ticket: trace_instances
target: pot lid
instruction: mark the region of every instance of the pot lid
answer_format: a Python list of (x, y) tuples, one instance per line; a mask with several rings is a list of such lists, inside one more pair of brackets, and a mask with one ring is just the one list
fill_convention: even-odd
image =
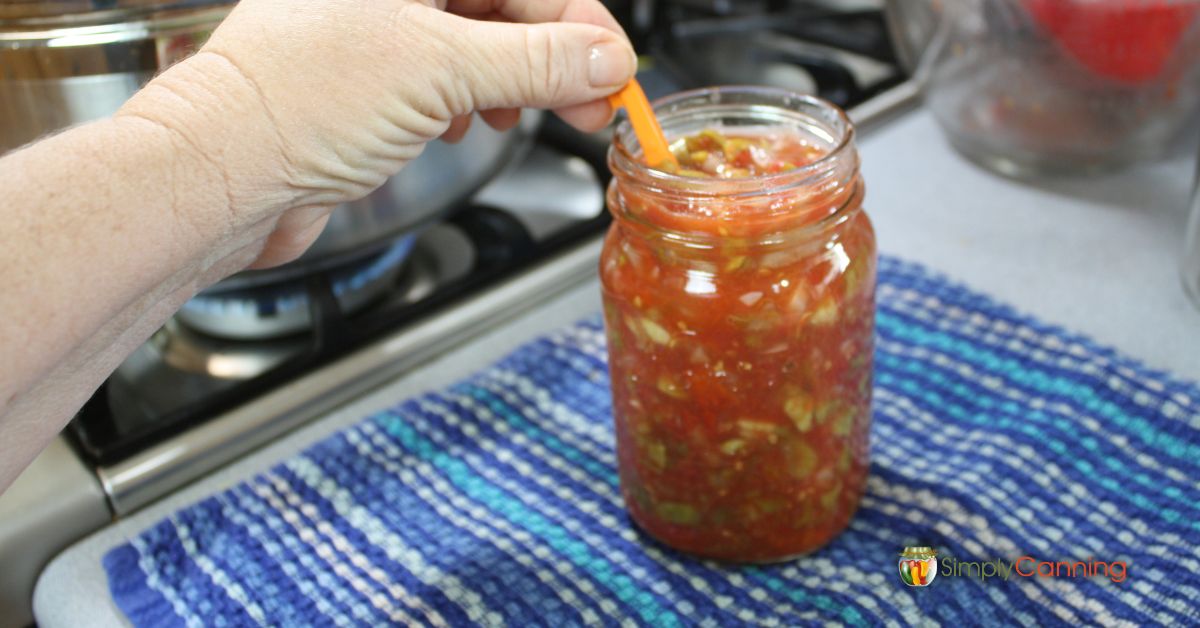
[(0, 0), (0, 27), (23, 27), (49, 25), (67, 26), (72, 25), (112, 23), (138, 18), (155, 12), (181, 10), (233, 4), (235, 0)]

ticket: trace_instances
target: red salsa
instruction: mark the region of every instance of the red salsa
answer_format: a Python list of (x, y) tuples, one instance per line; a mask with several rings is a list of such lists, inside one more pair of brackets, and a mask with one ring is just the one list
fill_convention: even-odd
[[(608, 200), (616, 218), (601, 259), (621, 484), (630, 515), (645, 531), (671, 547), (719, 559), (756, 562), (787, 559), (824, 545), (847, 525), (865, 488), (874, 306), (875, 242), (870, 222), (860, 208), (861, 191), (856, 171), (848, 189), (815, 195), (808, 187), (751, 197), (652, 193), (618, 176)], [(829, 151), (796, 132), (727, 135), (711, 130), (674, 141), (672, 147), (680, 163), (676, 174), (694, 178), (738, 180), (784, 174), (820, 160)]]

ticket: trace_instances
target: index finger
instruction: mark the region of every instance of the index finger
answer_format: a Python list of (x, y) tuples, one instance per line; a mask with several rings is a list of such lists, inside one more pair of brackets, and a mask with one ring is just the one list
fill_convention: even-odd
[(567, 22), (589, 24), (606, 28), (625, 36), (624, 30), (600, 0), (447, 0), (445, 8), (449, 12), (468, 17), (499, 15), (513, 22), (528, 23)]

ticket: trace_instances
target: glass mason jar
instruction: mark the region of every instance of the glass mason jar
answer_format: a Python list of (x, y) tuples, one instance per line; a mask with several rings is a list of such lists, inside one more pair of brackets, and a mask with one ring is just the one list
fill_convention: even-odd
[(606, 201), (615, 219), (604, 244), (601, 267), (621, 488), (630, 515), (643, 530), (669, 546), (698, 555), (739, 562), (772, 562), (807, 553), (831, 540), (846, 527), (862, 495), (866, 481), (871, 391), (876, 250), (873, 228), (861, 205), (864, 191), (851, 123), (842, 111), (824, 100), (766, 88), (724, 87), (680, 93), (655, 104), (669, 140), (712, 129), (730, 136), (790, 137), (820, 152), (813, 162), (776, 174), (727, 179), (684, 177), (652, 169), (640, 162), (637, 143), (627, 122), (618, 127), (608, 161), (614, 176)]

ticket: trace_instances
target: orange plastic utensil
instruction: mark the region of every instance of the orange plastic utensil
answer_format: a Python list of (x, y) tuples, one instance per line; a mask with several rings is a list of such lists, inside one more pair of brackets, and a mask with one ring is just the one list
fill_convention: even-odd
[(667, 163), (677, 166), (678, 162), (669, 148), (661, 127), (654, 114), (645, 93), (636, 79), (632, 79), (618, 92), (608, 98), (614, 109), (621, 108), (625, 109), (642, 150), (646, 163), (652, 167), (658, 168)]

